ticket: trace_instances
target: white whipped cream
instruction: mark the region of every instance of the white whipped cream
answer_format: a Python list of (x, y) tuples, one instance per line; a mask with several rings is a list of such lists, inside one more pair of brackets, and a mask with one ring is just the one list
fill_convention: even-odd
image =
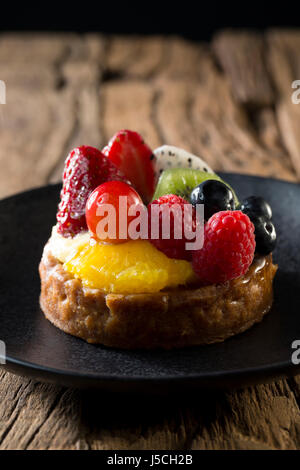
[(49, 242), (51, 252), (53, 256), (61, 262), (64, 263), (70, 259), (85, 245), (89, 243), (90, 237), (89, 232), (87, 231), (78, 234), (72, 238), (67, 238), (63, 236), (57, 232), (57, 226), (55, 225), (52, 229), (52, 233)]

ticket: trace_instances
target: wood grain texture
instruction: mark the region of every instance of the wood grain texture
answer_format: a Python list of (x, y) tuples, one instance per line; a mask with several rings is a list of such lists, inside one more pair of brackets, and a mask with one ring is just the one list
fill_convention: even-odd
[(300, 70), (300, 62), (299, 55), (300, 39), (299, 32), (291, 30), (287, 31), (283, 30), (279, 31), (269, 31), (267, 36), (269, 69), (272, 75), (277, 92), (276, 101), (276, 110), (278, 125), (281, 132), (283, 142), (287, 149), (291, 158), (292, 164), (299, 179), (300, 175), (300, 139), (298, 130), (300, 123), (300, 110), (299, 106), (293, 103), (291, 98), (293, 92), (292, 83), (299, 78)]
[[(220, 32), (211, 44), (193, 43), (176, 37), (154, 38), (90, 35), (0, 35), (0, 78), (7, 84), (7, 104), (0, 107), (0, 198), (27, 188), (61, 180), (64, 158), (71, 148), (81, 143), (102, 147), (114, 132), (125, 127), (140, 131), (152, 147), (167, 143), (183, 147), (201, 156), (217, 170), (242, 172), (300, 181), (299, 107), (291, 103), (291, 82), (299, 78), (300, 68), (299, 55), (300, 31), (272, 31), (260, 36), (252, 32)], [(144, 398), (126, 398), (90, 391), (78, 391), (40, 383), (0, 371), (0, 449), (300, 449), (300, 377), (228, 392), (200, 393), (186, 403), (174, 398), (159, 400)]]
[(224, 31), (216, 36), (213, 43), (213, 47), (218, 59), (224, 70), (231, 84), (232, 91), (236, 99), (242, 104), (255, 107), (260, 106), (267, 106), (272, 104), (274, 100), (274, 96), (270, 79), (268, 74), (265, 62), (265, 54), (264, 41), (263, 37), (251, 32)]

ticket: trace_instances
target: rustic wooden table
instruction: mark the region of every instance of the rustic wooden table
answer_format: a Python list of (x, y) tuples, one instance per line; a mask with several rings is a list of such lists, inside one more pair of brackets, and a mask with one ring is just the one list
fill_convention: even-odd
[[(300, 107), (291, 102), (292, 82), (300, 77), (300, 31), (285, 31), (271, 30), (262, 35), (226, 31), (218, 34), (210, 44), (188, 42), (180, 38), (106, 37), (98, 35), (79, 36), (75, 35), (1, 35), (0, 40), (0, 79), (6, 82), (8, 104), (0, 106), (0, 198), (31, 187), (60, 181), (65, 156), (72, 147), (84, 143), (101, 148), (112, 134), (121, 128), (131, 128), (141, 132), (152, 147), (167, 143), (183, 147), (203, 157), (214, 169), (271, 176), (297, 182), (300, 177)], [(90, 391), (79, 391), (37, 382), (0, 371), (0, 449), (291, 449), (300, 448), (300, 376), (231, 392), (203, 393), (188, 403), (179, 399), (152, 401), (143, 397), (134, 401)]]

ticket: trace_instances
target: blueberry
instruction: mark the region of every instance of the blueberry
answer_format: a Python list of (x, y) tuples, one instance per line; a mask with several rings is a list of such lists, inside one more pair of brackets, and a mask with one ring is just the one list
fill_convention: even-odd
[(256, 252), (262, 255), (267, 255), (273, 251), (276, 245), (276, 233), (274, 225), (271, 220), (270, 220), (265, 217), (255, 217), (250, 219), (254, 225), (255, 229)]
[(219, 181), (210, 179), (211, 180), (206, 180), (194, 188), (190, 196), (190, 201), (192, 205), (200, 204), (204, 204), (204, 217), (206, 221), (215, 213), (221, 211), (231, 210), (235, 210), (235, 201), (233, 193), (229, 187), (225, 184)]
[(272, 210), (270, 206), (262, 197), (256, 196), (250, 196), (242, 201), (240, 204), (239, 209), (243, 212), (248, 215), (250, 219), (252, 218), (259, 217), (263, 217), (269, 220), (272, 218)]

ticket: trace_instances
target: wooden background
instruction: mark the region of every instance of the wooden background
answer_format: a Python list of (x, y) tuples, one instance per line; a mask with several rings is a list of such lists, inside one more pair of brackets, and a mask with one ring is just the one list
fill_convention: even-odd
[[(300, 106), (291, 102), (292, 82), (300, 77), (300, 31), (269, 30), (263, 35), (246, 32), (219, 32), (210, 44), (189, 42), (175, 37), (105, 37), (98, 35), (0, 35), (0, 79), (5, 81), (7, 88), (7, 104), (0, 107), (0, 198), (28, 188), (60, 180), (65, 157), (70, 149), (80, 143), (102, 148), (114, 132), (122, 128), (130, 128), (141, 133), (153, 148), (164, 143), (180, 146), (201, 156), (217, 170), (265, 175), (297, 182), (300, 177)], [(180, 398), (154, 401), (141, 397), (137, 401), (90, 391), (79, 391), (36, 382), (0, 371), (0, 449), (293, 449), (300, 448), (300, 377), (230, 392), (202, 393), (188, 403)]]

